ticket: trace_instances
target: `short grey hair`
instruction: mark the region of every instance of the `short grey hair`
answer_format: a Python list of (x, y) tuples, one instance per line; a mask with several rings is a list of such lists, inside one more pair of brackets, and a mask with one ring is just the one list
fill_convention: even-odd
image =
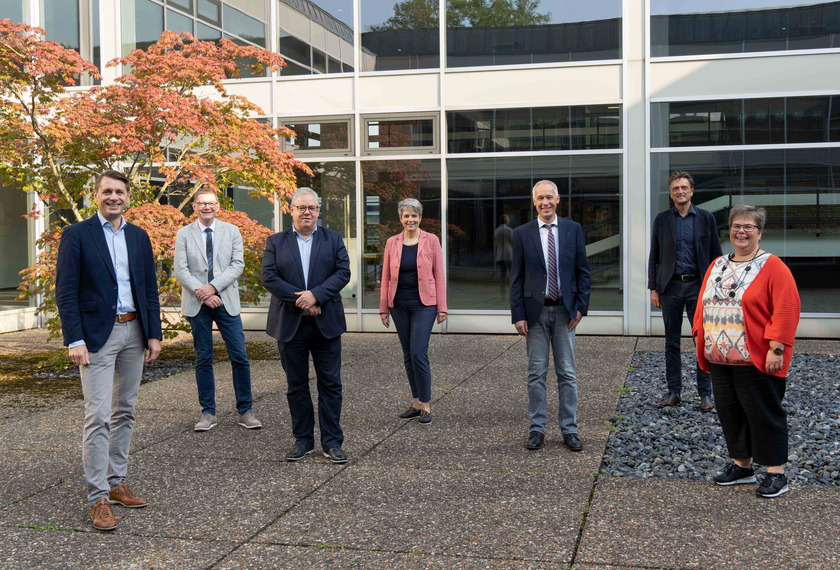
[(320, 206), (320, 200), (318, 195), (312, 188), (306, 187), (301, 187), (296, 190), (291, 199), (290, 204), (292, 206), (294, 206), (298, 198), (303, 195), (313, 195), (318, 205)]
[(731, 207), (729, 217), (729, 222), (730, 226), (735, 218), (742, 217), (750, 217), (758, 228), (759, 230), (763, 231), (766, 221), (766, 212), (765, 208), (742, 204), (738, 204)]
[(422, 217), (423, 206), (417, 199), (411, 198), (407, 198), (400, 201), (398, 205), (398, 214), (401, 218), (404, 210), (411, 210), (418, 214), (418, 216)]
[(559, 191), (557, 185), (553, 182), (549, 180), (541, 180), (534, 185), (532, 189), (532, 199), (537, 187), (541, 185), (548, 185), (552, 187), (554, 191), (555, 196), (559, 196)]

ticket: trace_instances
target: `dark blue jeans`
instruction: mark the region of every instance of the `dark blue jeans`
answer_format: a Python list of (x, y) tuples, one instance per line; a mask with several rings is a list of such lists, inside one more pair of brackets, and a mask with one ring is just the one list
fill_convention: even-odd
[[(684, 308), (691, 326), (697, 307), (697, 301), (701, 284), (701, 277), (691, 281), (685, 282), (673, 279), (669, 282), (664, 293), (660, 293), (661, 307), (664, 322), (666, 346), (666, 374), (668, 393), (678, 395), (682, 392), (682, 366), (680, 349), (681, 331)], [(697, 366), (697, 386), (699, 397), (710, 396), (712, 392), (710, 375)]]
[(403, 301), (396, 299), (394, 305), (390, 310), (397, 333), (400, 340), (404, 356), (404, 364), (408, 378), (413, 398), (417, 398), (422, 402), (429, 402), (431, 398), (431, 378), (428, 354), (428, 348), (431, 331), (434, 324), (437, 311), (435, 306), (425, 306), (419, 300)]
[(213, 352), (212, 323), (215, 322), (223, 338), (231, 364), (237, 411), (242, 414), (250, 410), (252, 406), (250, 367), (246, 351), (242, 321), (239, 315), (231, 316), (223, 305), (214, 309), (203, 304), (201, 309), (196, 316), (188, 318), (192, 331), (196, 357), (195, 369), (199, 401), (202, 407), (202, 412), (215, 415), (215, 383), (213, 367)]
[(340, 423), (342, 403), (342, 387), (340, 374), (341, 364), (341, 337), (327, 338), (323, 336), (312, 318), (303, 317), (294, 338), (287, 342), (278, 341), (278, 349), (281, 356), (281, 362), (287, 378), (287, 397), (292, 423), (293, 434), (297, 442), (307, 445), (314, 445), (314, 412), (309, 385), (309, 357), (311, 353), (317, 379), (318, 399), (318, 413), (322, 448), (325, 452), (332, 448), (343, 446), (344, 436)]

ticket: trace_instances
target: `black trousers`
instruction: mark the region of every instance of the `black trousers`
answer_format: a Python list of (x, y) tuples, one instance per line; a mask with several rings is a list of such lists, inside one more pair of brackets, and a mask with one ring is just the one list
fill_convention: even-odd
[[(691, 281), (685, 282), (675, 279), (671, 280), (663, 293), (660, 293), (661, 307), (664, 322), (666, 346), (666, 375), (668, 394), (680, 395), (682, 388), (682, 366), (680, 344), (684, 308), (688, 316), (689, 326), (693, 322), (701, 283), (701, 278)], [(712, 395), (710, 375), (697, 366), (697, 390), (700, 397)]]
[(788, 430), (785, 413), (782, 403), (786, 388), (786, 379), (764, 374), (753, 365), (737, 366), (710, 364), (715, 404), (730, 456), (739, 459), (753, 458), (756, 463), (767, 466), (783, 465), (788, 461)]

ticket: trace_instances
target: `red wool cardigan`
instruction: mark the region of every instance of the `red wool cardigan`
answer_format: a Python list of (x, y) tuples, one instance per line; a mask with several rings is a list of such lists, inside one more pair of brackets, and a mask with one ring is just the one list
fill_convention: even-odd
[[(747, 346), (754, 366), (765, 374), (766, 355), (770, 348), (770, 341), (778, 341), (784, 345), (783, 364), (780, 371), (770, 374), (782, 378), (786, 377), (790, 366), (795, 335), (800, 316), (800, 300), (794, 279), (788, 267), (777, 256), (770, 255), (764, 266), (744, 292), (742, 302)], [(709, 364), (705, 356), (702, 300), (714, 263), (712, 263), (707, 271), (702, 283), (692, 328), (699, 366), (705, 371), (709, 372)]]
[[(422, 304), (429, 306), (436, 306), (438, 313), (447, 313), (443, 255), (439, 239), (433, 234), (421, 230), (418, 242), (417, 263), (419, 294)], [(384, 253), (380, 297), (380, 314), (389, 313), (389, 307), (394, 307), (394, 299), (397, 287), (403, 242), (403, 232), (388, 239)]]

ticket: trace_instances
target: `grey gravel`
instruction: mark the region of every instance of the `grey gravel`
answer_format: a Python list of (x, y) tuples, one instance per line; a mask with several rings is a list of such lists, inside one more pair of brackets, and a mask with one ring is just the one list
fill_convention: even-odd
[[(696, 361), (692, 354), (683, 354), (683, 403), (677, 407), (658, 409), (655, 404), (665, 395), (665, 358), (662, 352), (640, 352), (635, 354), (623, 388), (616, 414), (610, 419), (611, 431), (601, 469), (603, 474), (616, 477), (652, 478), (709, 481), (730, 459), (716, 413), (700, 413), (696, 386)], [(840, 486), (840, 358), (836, 355), (813, 355), (795, 354), (789, 371), (784, 406), (788, 415), (789, 437), (789, 461), (786, 472), (790, 482), (797, 484)]]

